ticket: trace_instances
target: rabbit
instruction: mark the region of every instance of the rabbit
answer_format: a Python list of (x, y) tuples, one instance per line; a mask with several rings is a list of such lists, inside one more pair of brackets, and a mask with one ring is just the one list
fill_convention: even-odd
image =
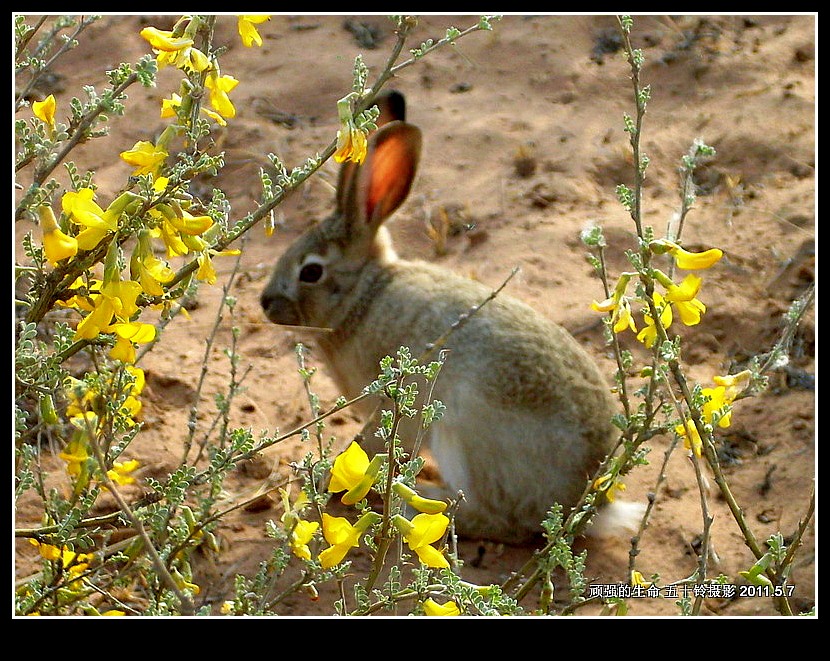
[[(447, 405), (443, 418), (431, 425), (426, 441), (445, 486), (444, 496), (455, 496), (460, 489), (465, 497), (456, 514), (456, 530), (462, 537), (520, 544), (542, 534), (540, 524), (555, 501), (568, 509), (577, 503), (587, 483), (611, 447), (615, 435), (611, 419), (615, 411), (612, 395), (596, 363), (568, 332), (520, 301), (501, 292), (453, 332), (445, 343), (448, 355), (435, 384), (433, 396)], [(379, 361), (405, 345), (416, 356), (492, 292), (487, 286), (429, 263), (398, 258), (385, 224), (407, 197), (414, 181), (422, 146), (421, 130), (406, 121), (403, 95), (394, 91), (377, 102), (382, 111), (363, 164), (344, 163), (339, 174), (335, 212), (303, 233), (280, 257), (260, 300), (268, 320), (277, 324), (327, 329), (314, 336), (332, 378), (345, 396), (354, 397), (379, 375)]]

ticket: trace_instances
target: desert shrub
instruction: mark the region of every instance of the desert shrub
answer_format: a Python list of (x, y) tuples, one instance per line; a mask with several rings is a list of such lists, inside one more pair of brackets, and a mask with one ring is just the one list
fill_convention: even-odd
[[(484, 17), (467, 29), (448, 28), (443, 38), (418, 44), (401, 60), (417, 18), (392, 16), (397, 37), (385, 68), (372, 79), (360, 56), (354, 61), (353, 84), (336, 106), (341, 129), (326, 147), (291, 169), (270, 153), (260, 173), (262, 193), (255, 209), (239, 218), (222, 189), (193, 185), (202, 175), (216, 175), (226, 165), (213, 140), (218, 130), (234, 124), (233, 89), (238, 81), (220, 66), (225, 46), (214, 43), (215, 16), (181, 17), (168, 32), (149, 26), (140, 32), (153, 53), (108, 72), (106, 89), (84, 88), (85, 97), (58, 109), (53, 95), (37, 98), (34, 91), (60, 55), (73, 46), (96, 17), (43, 17), (15, 16), (16, 219), (36, 219), (41, 233), (23, 237), (15, 264), (15, 498), (34, 493), (43, 507), (39, 525), (15, 530), (39, 549), (40, 571), (20, 581), (15, 594), (17, 615), (207, 615), (211, 607), (199, 606), (191, 559), (195, 552), (222, 553), (213, 533), (220, 520), (243, 503), (227, 507), (219, 497), (231, 469), (275, 444), (300, 435), (315, 447), (294, 463), (294, 479), (278, 486), (283, 512), (264, 532), (276, 542), (274, 551), (253, 576), (236, 575), (233, 595), (215, 615), (278, 615), (287, 596), (331, 582), (344, 586), (352, 547), (369, 548), (372, 567), (336, 605), (337, 614), (565, 614), (598, 600), (615, 612), (625, 612), (625, 597), (590, 594), (584, 575), (585, 555), (573, 552), (573, 542), (593, 517), (598, 497), (613, 499), (626, 475), (648, 461), (648, 441), (665, 434), (688, 452), (700, 485), (703, 533), (695, 574), (670, 581), (700, 588), (697, 598), (678, 602), (681, 612), (698, 613), (707, 587), (734, 583), (738, 577), (713, 576), (709, 567), (707, 496), (702, 473), (710, 470), (757, 562), (742, 577), (771, 597), (780, 613), (791, 614), (787, 578), (813, 506), (793, 534), (758, 542), (718, 463), (716, 429), (730, 425), (732, 403), (765, 387), (765, 374), (786, 357), (793, 330), (812, 301), (812, 290), (793, 304), (782, 338), (765, 357), (738, 374), (718, 376), (710, 387), (689, 382), (683, 369), (681, 338), (671, 332), (671, 323), (698, 324), (707, 309), (696, 297), (704, 278), (696, 273), (715, 266), (723, 253), (716, 247), (695, 254), (682, 248), (682, 226), (694, 203), (694, 171), (715, 150), (697, 141), (683, 159), (679, 219), (661, 235), (642, 223), (643, 181), (648, 163), (640, 142), (651, 89), (640, 81), (644, 52), (631, 46), (631, 18), (620, 18), (620, 36), (630, 67), (635, 111), (623, 118), (635, 162), (633, 184), (616, 189), (636, 228), (639, 249), (628, 254), (631, 269), (612, 278), (604, 265), (604, 235), (598, 226), (583, 235), (605, 294), (593, 309), (606, 313), (606, 336), (619, 366), (613, 382), (620, 399), (619, 444), (587, 484), (581, 504), (569, 512), (554, 504), (541, 526), (548, 543), (503, 585), (475, 585), (460, 579), (452, 527), (453, 511), (464, 503), (428, 500), (418, 494), (416, 480), (424, 461), (403, 451), (397, 429), (404, 418), (420, 417), (422, 431), (439, 422), (445, 406), (432, 398), (430, 385), (440, 378), (443, 355), (412, 356), (406, 347), (383, 361), (361, 398), (382, 392), (388, 407), (376, 432), (386, 443), (387, 451), (371, 458), (355, 443), (336, 457), (323, 431), (328, 417), (357, 401), (339, 400), (331, 410), (321, 410), (302, 346), (297, 349), (298, 370), (307, 387), (313, 418), (286, 433), (261, 435), (229, 425), (228, 411), (241, 383), (235, 344), (229, 347), (228, 390), (216, 399), (217, 413), (208, 438), (195, 439), (195, 409), (178, 468), (161, 478), (144, 477), (144, 496), (128, 502), (119, 487), (132, 482), (140, 461), (121, 457), (141, 431), (142, 355), (164, 340), (164, 328), (203, 287), (219, 282), (212, 260), (238, 258), (241, 239), (255, 228), (273, 231), (276, 208), (330, 158), (360, 161), (378, 113), (373, 101), (392, 75), (474, 32), (493, 29), (496, 17)], [(170, 122), (153, 141), (140, 141), (119, 157), (135, 168), (115, 200), (101, 200), (96, 191), (95, 172), (80, 172), (70, 159), (73, 149), (106, 134), (107, 122), (128, 114), (131, 87), (155, 85), (159, 67), (173, 67), (181, 73), (180, 85), (165, 98), (160, 114)], [(644, 578), (636, 566), (636, 551), (654, 501), (650, 502), (632, 546), (628, 588), (645, 591), (662, 577)], [(267, 16), (239, 16), (237, 26), (244, 46), (254, 49), (261, 40), (256, 28)], [(38, 462), (42, 447), (59, 454), (66, 467), (61, 475), (48, 475)], [(552, 573), (563, 570), (571, 588), (566, 606), (552, 600)], [(234, 316), (233, 271), (224, 287), (220, 315)], [(629, 339), (651, 349), (650, 362), (635, 369)], [(331, 499), (340, 492), (353, 517), (334, 517), (327, 510)], [(107, 494), (116, 506), (104, 515), (97, 510)], [(533, 590), (539, 595), (533, 608), (518, 603)], [(379, 511), (369, 506), (370, 491), (383, 503)], [(636, 372), (643, 385), (633, 390), (631, 374)], [(678, 283), (675, 268), (692, 272)], [(295, 578), (274, 588), (290, 570)]]

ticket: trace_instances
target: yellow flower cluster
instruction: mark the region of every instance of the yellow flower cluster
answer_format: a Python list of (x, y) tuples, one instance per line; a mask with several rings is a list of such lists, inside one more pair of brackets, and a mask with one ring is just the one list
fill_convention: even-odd
[[(142, 407), (139, 397), (145, 385), (145, 376), (143, 370), (132, 365), (125, 365), (123, 370), (133, 378), (128, 379), (109, 378), (100, 388), (92, 387), (87, 381), (69, 376), (64, 383), (64, 391), (67, 401), (66, 414), (75, 430), (70, 440), (59, 455), (67, 464), (66, 469), (78, 489), (83, 489), (90, 483), (93, 464), (90, 449), (95, 437), (101, 432), (101, 422), (105, 417), (109, 401), (122, 398), (121, 411), (124, 421), (129, 425), (133, 425)], [(136, 482), (131, 474), (140, 466), (136, 459), (122, 462), (114, 462), (111, 469), (107, 471), (108, 477), (117, 484), (124, 485)]]
[[(166, 262), (155, 256), (150, 239), (158, 239), (165, 245), (168, 258), (196, 253), (199, 267), (195, 277), (213, 285), (217, 278), (211, 256), (238, 254), (238, 250), (215, 251), (207, 238), (216, 224), (209, 215), (194, 215), (176, 201), (157, 203), (146, 212), (151, 227), (139, 232), (129, 262), (130, 279), (122, 279), (118, 264), (119, 248), (115, 240), (122, 216), (137, 207), (140, 201), (134, 193), (123, 193), (104, 210), (96, 201), (95, 191), (90, 187), (64, 193), (61, 201), (66, 232), (61, 228), (50, 205), (40, 206), (39, 212), (45, 258), (54, 266), (75, 255), (80, 250), (90, 251), (105, 241), (110, 241), (102, 280), (78, 278), (70, 287), (76, 294), (58, 304), (86, 314), (77, 326), (75, 339), (93, 340), (103, 333), (113, 333), (116, 337), (115, 345), (109, 355), (128, 364), (135, 361), (135, 346), (155, 340), (155, 327), (136, 320), (140, 309), (136, 301), (142, 293), (149, 297), (164, 297), (164, 286), (175, 278), (175, 273)], [(153, 191), (161, 197), (167, 190), (169, 180), (165, 177), (157, 177), (153, 183)]]
[[(232, 76), (221, 74), (216, 60), (195, 47), (194, 36), (201, 24), (191, 16), (182, 18), (170, 31), (161, 30), (154, 27), (146, 27), (140, 33), (143, 38), (147, 40), (155, 53), (159, 69), (170, 65), (189, 73), (204, 74), (204, 83), (212, 109), (202, 108), (202, 112), (222, 126), (226, 126), (226, 120), (235, 117), (236, 110), (228, 95), (240, 82)], [(263, 40), (255, 26), (271, 19), (269, 15), (240, 15), (237, 20), (237, 29), (243, 44), (247, 47), (262, 46)], [(173, 93), (170, 98), (162, 101), (161, 118), (174, 117), (183, 102), (182, 95)]]
[[(424, 565), (436, 568), (449, 567), (449, 563), (441, 551), (431, 545), (443, 537), (450, 521), (442, 513), (447, 503), (422, 497), (414, 490), (400, 482), (394, 482), (393, 490), (403, 501), (421, 512), (410, 521), (402, 516), (393, 517), (393, 524)], [(341, 502), (347, 505), (357, 504), (365, 498), (377, 479), (384, 455), (377, 455), (370, 461), (367, 454), (355, 441), (335, 459), (328, 488), (329, 493), (342, 493)], [(336, 517), (322, 513), (322, 537), (329, 545), (319, 553), (318, 559), (323, 569), (329, 569), (343, 562), (350, 549), (358, 547), (362, 536), (382, 519), (376, 512), (366, 512), (353, 524), (345, 517)], [(281, 519), (284, 529), (289, 536), (289, 543), (293, 554), (304, 560), (311, 560), (312, 554), (309, 545), (320, 524), (302, 519), (302, 511), (310, 504), (305, 493), (301, 493), (292, 506), (288, 493), (281, 489), (284, 512)]]
[[(92, 279), (88, 281), (81, 275), (68, 289), (78, 292), (58, 305), (87, 313), (76, 327), (75, 340), (93, 340), (103, 333), (113, 333), (116, 337), (115, 345), (110, 352), (111, 358), (127, 363), (134, 363), (136, 358), (135, 345), (154, 341), (156, 332), (153, 325), (133, 320), (139, 311), (137, 300), (142, 291), (142, 284), (133, 280), (123, 280), (118, 266), (118, 245), (113, 241), (109, 247), (105, 263), (103, 280)], [(95, 241), (99, 241), (105, 234), (101, 233)], [(77, 193), (64, 194), (64, 199)], [(78, 243), (82, 241), (79, 234)], [(103, 232), (112, 231), (107, 228)]]
[(336, 152), (332, 155), (337, 163), (342, 163), (346, 161), (352, 161), (359, 164), (365, 160), (368, 150), (368, 142), (366, 132), (355, 125), (353, 118), (352, 100), (357, 94), (352, 93), (339, 100), (337, 104), (340, 127), (337, 134)]
[(53, 562), (58, 563), (61, 569), (67, 573), (70, 580), (69, 585), (70, 588), (75, 587), (76, 582), (80, 575), (89, 568), (89, 564), (94, 560), (94, 555), (87, 553), (78, 553), (71, 549), (65, 546), (59, 547), (30, 538), (30, 543), (35, 546), (43, 559)]
[[(449, 563), (440, 551), (430, 545), (443, 536), (450, 520), (441, 513), (446, 507), (446, 503), (421, 497), (414, 490), (399, 482), (394, 482), (393, 491), (407, 503), (422, 512), (411, 521), (399, 515), (393, 519), (393, 523), (423, 564), (432, 567), (448, 567)], [(377, 455), (370, 461), (365, 451), (353, 441), (348, 448), (336, 458), (331, 471), (332, 475), (328, 489), (332, 493), (345, 492), (341, 499), (344, 504), (355, 504), (365, 497), (375, 481), (384, 455)], [(360, 535), (375, 522), (373, 517), (365, 515), (353, 526), (344, 518), (334, 518), (324, 514), (323, 523), (323, 535), (331, 546), (320, 554), (320, 560), (324, 567), (334, 566), (343, 560), (348, 549), (358, 545)]]
[(353, 120), (349, 118), (342, 123), (337, 135), (337, 141), (336, 150), (333, 156), (337, 163), (342, 163), (348, 160), (361, 164), (367, 155), (368, 147), (367, 135), (355, 125)]
[[(731, 411), (729, 407), (748, 385), (751, 379), (751, 373), (748, 369), (737, 374), (724, 376), (717, 375), (713, 377), (715, 388), (702, 388), (701, 393), (704, 399), (704, 403), (702, 407), (702, 420), (704, 424), (709, 425), (717, 424), (720, 428), (728, 428), (731, 424)], [(697, 457), (701, 456), (703, 444), (702, 439), (694, 422), (691, 418), (686, 418), (683, 422), (675, 426), (675, 433), (684, 439), (684, 447)]]
[(43, 238), (44, 255), (51, 264), (56, 265), (63, 260), (74, 256), (80, 250), (92, 250), (106, 237), (113, 235), (117, 231), (119, 218), (127, 209), (134, 198), (133, 194), (125, 193), (117, 198), (105, 211), (96, 203), (94, 189), (84, 188), (76, 192), (72, 191), (65, 193), (62, 199), (62, 206), (65, 218), (72, 222), (73, 228), (61, 228), (50, 205), (42, 205), (37, 209)]
[[(706, 312), (706, 305), (697, 298), (703, 280), (694, 273), (688, 273), (679, 285), (658, 269), (654, 269), (656, 281), (667, 290), (664, 295), (655, 291), (652, 298), (662, 329), (668, 329), (674, 318), (673, 309), (684, 325), (691, 326), (699, 323), (702, 315)], [(637, 339), (650, 349), (658, 337), (657, 326), (649, 308), (643, 312), (644, 327), (638, 331), (631, 307), (631, 299), (626, 293), (628, 283), (634, 274), (630, 273), (623, 273), (618, 281), (612, 296), (601, 302), (594, 301), (591, 306), (594, 311), (612, 313), (611, 322), (614, 333), (620, 333), (628, 329), (637, 334)], [(723, 255), (721, 249), (712, 249), (699, 253), (688, 252), (672, 241), (661, 239), (652, 242), (649, 247), (656, 254), (670, 253), (679, 268), (686, 270), (706, 269), (718, 262)]]

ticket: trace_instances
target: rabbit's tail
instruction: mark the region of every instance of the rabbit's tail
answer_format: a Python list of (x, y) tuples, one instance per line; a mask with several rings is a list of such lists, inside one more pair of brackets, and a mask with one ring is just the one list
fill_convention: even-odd
[(646, 508), (645, 503), (633, 502), (615, 501), (600, 508), (593, 520), (593, 524), (588, 528), (585, 534), (589, 537), (621, 537), (633, 535), (638, 529)]

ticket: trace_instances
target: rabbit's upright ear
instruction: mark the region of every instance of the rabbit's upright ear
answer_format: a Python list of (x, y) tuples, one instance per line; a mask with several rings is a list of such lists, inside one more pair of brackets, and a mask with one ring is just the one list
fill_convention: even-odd
[(399, 121), (394, 121), (381, 128), (372, 138), (365, 162), (358, 170), (355, 177), (355, 194), (352, 200), (356, 205), (357, 217), (374, 229), (390, 216), (405, 200), (412, 186), (420, 157), (422, 141), (421, 132), (416, 126)]
[(406, 121), (406, 107), (405, 96), (396, 90), (389, 90), (379, 94), (374, 100), (380, 112), (375, 124), (380, 127), (392, 121), (398, 120), (402, 121)]
[[(386, 90), (377, 95), (373, 105), (377, 106), (380, 111), (375, 125), (379, 128), (393, 121), (406, 121), (406, 105), (405, 96), (396, 90)], [(346, 209), (347, 198), (352, 192), (352, 185), (355, 174), (360, 166), (352, 161), (347, 161), (342, 164), (339, 172), (337, 188), (337, 201), (338, 209), (342, 211)]]

